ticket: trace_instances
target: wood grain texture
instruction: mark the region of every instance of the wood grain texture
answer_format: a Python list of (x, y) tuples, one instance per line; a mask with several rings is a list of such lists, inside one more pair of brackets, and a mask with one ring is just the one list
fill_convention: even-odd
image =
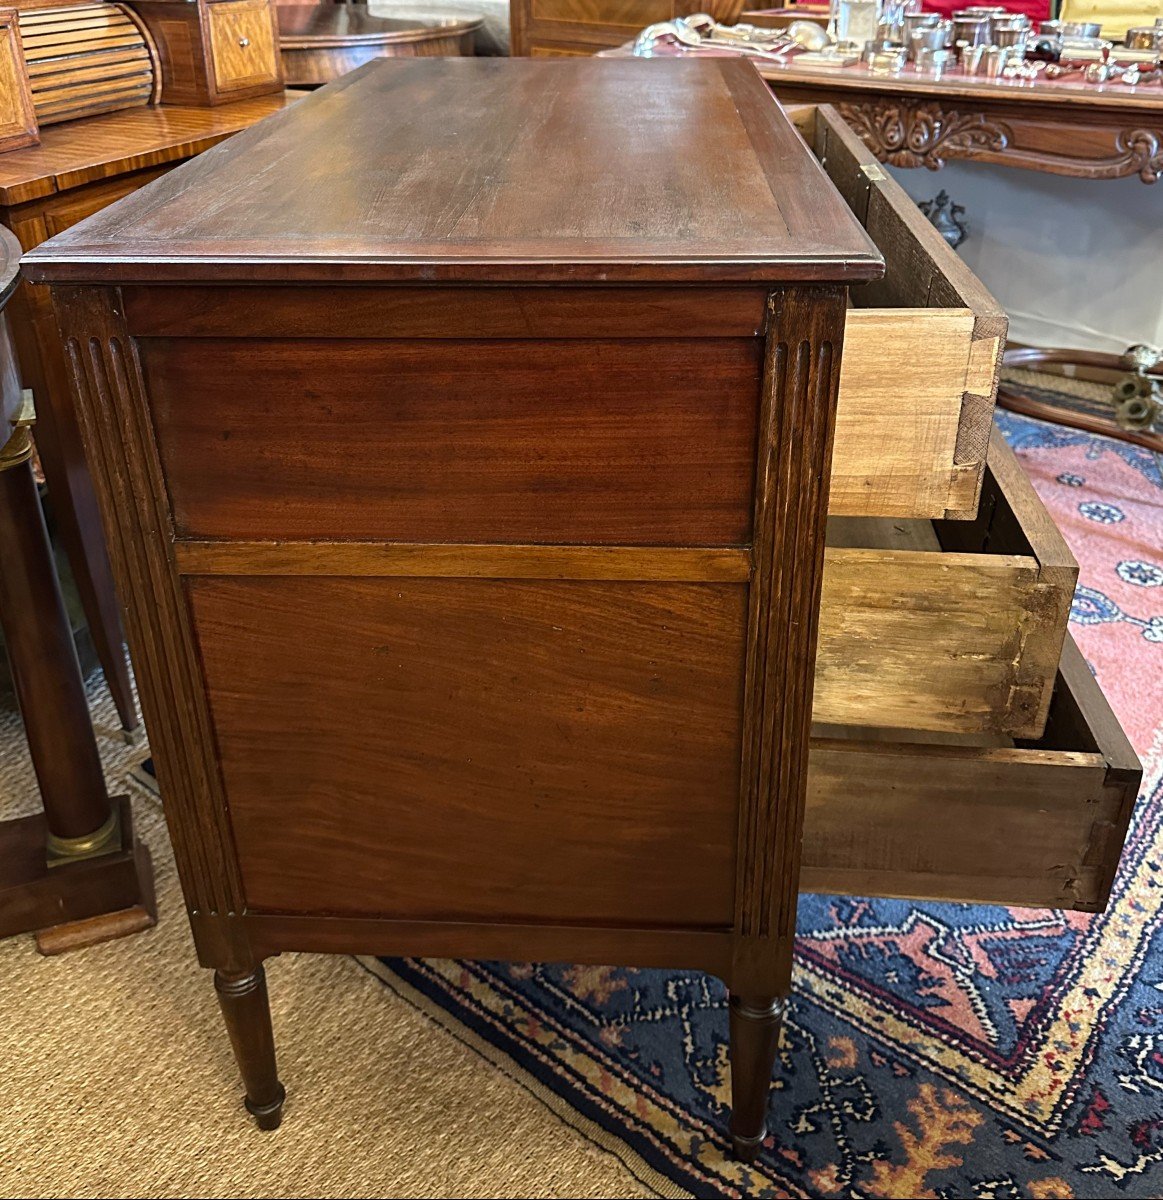
[(82, 186), (87, 183), (182, 160), (199, 153), (299, 99), (301, 94), (283, 93), (240, 102), (218, 109), (171, 107), (136, 108), (88, 119), (83, 125), (63, 124), (44, 129), (39, 146), (17, 150), (0, 155), (0, 204), (14, 206)]
[[(0, 937), (53, 928), (142, 908), (156, 920), (151, 857), (148, 848), (135, 838), (128, 796), (113, 798), (120, 811), (122, 842), (112, 852), (76, 862), (66, 867), (47, 867), (45, 849), (48, 828), (42, 812), (0, 823)], [(118, 920), (105, 927), (106, 936), (122, 936), (134, 931)]]
[(805, 890), (1101, 911), (1105, 907), (1141, 777), (1140, 766), (1074, 643), (1068, 638), (1044, 737), (1035, 743), (1005, 747), (887, 744), (862, 741), (859, 729), (846, 738), (816, 738), (812, 744), (802, 880)]
[[(825, 555), (813, 714), (817, 722), (972, 736), (991, 733), (1033, 738), (1042, 734), (1078, 568), (1018, 465), (999, 456), (998, 475), (987, 474), (982, 511), (973, 523), (831, 518)], [(747, 550), (680, 547), (399, 544), (380, 542), (242, 542), (181, 540), (174, 547), (178, 570), (186, 574), (267, 576), (288, 575), (479, 578), (670, 580), (745, 583), (753, 572)]]
[(1030, 627), (1043, 618), (1037, 563), (1032, 557), (997, 555), (957, 555), (843, 548), (827, 554), (815, 708), (817, 720), (844, 725), (873, 723), (899, 728), (971, 732), (995, 730), (1037, 736), (1037, 711), (1015, 693), (1015, 678)]
[(854, 308), (847, 311), (829, 511), (834, 515), (944, 518), (953, 498), (962, 494), (960, 479), (966, 468), (957, 463), (957, 446), (963, 421), (967, 370), (973, 345), (974, 314), (968, 309)]
[[(472, 934), (466, 954), (669, 964), (696, 957), (744, 998), (783, 997), (790, 975), (830, 458), (848, 282), (880, 273), (881, 261), (747, 64), (544, 64), (436, 60), (360, 71), (264, 126), (240, 151), (203, 155), (172, 188), (168, 177), (130, 198), (138, 253), (109, 209), (58, 238), (52, 276), (121, 583), (133, 618), (131, 637), (200, 960), (252, 998), (261, 957), (301, 942), (319, 949), (411, 939), (438, 953)], [(772, 293), (764, 339), (747, 318), (736, 336), (635, 336), (559, 337), (198, 337), (129, 335), (120, 290), (60, 286), (71, 270), (114, 281), (159, 282), (208, 278), (224, 285), (219, 300), (247, 313), (259, 298), (226, 285), (325, 283), (327, 293), (302, 289), (322, 313), (351, 282), (481, 286), (542, 285), (766, 284)], [(331, 569), (404, 538), (445, 575), (181, 575), (176, 535), (198, 531), (202, 555), (243, 537), (247, 554), (286, 555), (288, 537)], [(569, 545), (596, 566), (732, 570), (750, 581), (494, 578), (453, 572), (507, 565), (561, 572)], [(275, 1079), (266, 1024), (226, 1012), (241, 1063), (270, 1092)], [(767, 1074), (740, 1034), (734, 1058), (749, 1080), (747, 1114), (760, 1105)], [(255, 1118), (273, 1123), (277, 1100), (252, 1097)], [(641, 325), (657, 327), (661, 307), (647, 303)]]
[(982, 494), (987, 498), (975, 520), (967, 522), (832, 521), (826, 558), (816, 689), (815, 719), (827, 723), (967, 733), (993, 732), (1037, 738), (1043, 731), (1077, 575), (1077, 565), (1030, 484), (999, 436)]
[(308, 952), (480, 958), (514, 961), (582, 963), (603, 966), (621, 957), (645, 967), (692, 968), (729, 978), (732, 958), (732, 933), (716, 930), (538, 924), (431, 921), (390, 921), (372, 918), (247, 914), (237, 922), (257, 958), (293, 949)]
[(201, 578), (188, 584), (249, 909), (427, 919), (730, 927), (732, 916), (746, 589), (733, 585), (421, 580)]
[[(575, 282), (854, 281), (880, 275), (881, 258), (827, 181), (748, 63), (736, 59), (554, 62), (478, 58), (376, 61), (315, 93), (293, 109), (183, 167), (115, 209), (39, 248), (26, 262), (31, 279), (235, 280)], [(341, 194), (332, 185), (341, 167), (347, 181)]]
[[(309, 295), (268, 287), (259, 293), (242, 288), (152, 287), (125, 289), (127, 323), (136, 337), (163, 337), (180, 331), (183, 338), (428, 338), (454, 340), (471, 337), (580, 339), (627, 336), (670, 342), (654, 349), (667, 370), (674, 361), (703, 357), (676, 344), (696, 339), (759, 335), (763, 329), (764, 291), (750, 288), (545, 288), (533, 293), (514, 288), (493, 288), (470, 296), (447, 287), (330, 289)], [(974, 317), (969, 309), (849, 309), (846, 315), (845, 356), (841, 371), (830, 507), (832, 514), (943, 517), (962, 467), (953, 464), (969, 368), (976, 343), (972, 339)], [(193, 346), (179, 351), (192, 360), (206, 351)]]
[(271, 0), (188, 0), (184, 3), (174, 3), (170, 0), (136, 0), (134, 8), (155, 42), (160, 63), (162, 104), (213, 106), (282, 90), (281, 64), (277, 50), (277, 32)]
[(31, 96), (16, 9), (0, 9), (0, 153), (37, 143), (38, 139), (38, 125)]
[(474, 31), (483, 23), (481, 19), (455, 16), (397, 17), (372, 13), (368, 4), (346, 3), (339, 5), (287, 4), (279, 3), (276, 10), (280, 47), (319, 47), (333, 43), (348, 47), (360, 44), (376, 45), (417, 43), (445, 37), (454, 37)]
[[(128, 329), (135, 337), (230, 338), (301, 338), (572, 339), (605, 338), (686, 341), (693, 339), (763, 336), (766, 320), (767, 289), (751, 287), (654, 288), (650, 287), (486, 288), (469, 291), (447, 287), (313, 287), (308, 293), (296, 289), (159, 285), (123, 288)], [(665, 354), (684, 353), (682, 346), (667, 346)]]
[[(45, 236), (53, 236), (92, 215), (161, 175), (166, 168), (161, 167), (133, 173), (128, 176), (97, 182), (54, 195), (49, 202), (39, 206)], [(31, 207), (22, 211), (17, 219), (17, 228), (25, 224), (32, 211)], [(36, 288), (39, 294), (44, 296), (46, 303), (51, 303), (47, 287), (29, 284), (29, 288)]]
[(335, 79), (378, 57), (472, 56), (476, 32), (483, 20), (466, 16), (394, 17), (382, 12), (372, 13), (367, 4), (278, 4), (276, 10), (279, 29), (279, 46), (286, 80), (289, 85), (321, 85)]
[(97, 490), (119, 592), (126, 604), (127, 630), (141, 690), (141, 704), (155, 749), (159, 780), (188, 907), (194, 912), (231, 913), (241, 907), (241, 887), (200, 677), (179, 583), (166, 548), (169, 523), (160, 464), (149, 436), (149, 421), (136, 353), (123, 328), (115, 295), (103, 289), (54, 294), (72, 376), (76, 413)]
[(278, 1075), (271, 1017), (264, 968), (260, 965), (252, 971), (239, 975), (215, 971), (214, 982), (221, 1010), (246, 1092), (244, 1104), (262, 1130), (273, 1130), (279, 1127), (286, 1093)]
[(35, 939), (38, 954), (48, 957), (69, 953), (142, 932), (157, 925), (157, 913), (142, 905), (135, 905), (114, 912), (56, 925), (37, 932)]
[[(0, 157), (0, 172), (12, 169), (11, 179), (18, 180), (8, 196), (25, 202), (6, 207), (2, 216), (27, 250), (152, 180), (173, 156), (199, 149), (185, 140), (189, 127), (203, 130), (205, 145), (221, 138), (229, 128), (256, 120), (274, 106), (248, 105), (244, 112), (232, 112), (227, 120), (211, 121), (200, 111), (189, 122), (158, 117), (155, 110), (137, 109), (46, 129), (46, 143), (31, 153), (19, 150)], [(68, 556), (89, 627), (123, 727), (130, 732), (139, 725), (124, 649), (124, 636), (95, 498), (78, 436), (63, 407), (69, 392), (69, 374), (47, 288), (25, 283), (12, 303), (12, 316), (24, 383), (33, 389), (40, 409), (36, 442), (51, 492), (62, 544)]]
[[(998, 375), (1009, 322), (999, 305), (919, 211), (903, 189), (879, 166), (874, 156), (831, 107), (819, 106), (810, 143), (849, 206), (885, 257), (886, 275), (853, 293), (856, 304), (872, 310), (941, 309), (972, 313), (973, 325), (961, 373), (961, 404), (950, 461), (934, 464), (912, 506), (889, 487), (880, 508), (868, 510), (870, 515), (924, 515), (966, 519), (975, 513), (987, 453)], [(932, 444), (918, 436), (915, 443), (885, 450), (883, 474), (891, 476), (893, 460), (931, 463)], [(932, 351), (927, 341), (906, 348), (915, 363), (925, 363)], [(944, 512), (931, 511), (943, 488), (945, 495)], [(902, 312), (899, 337), (908, 338)], [(948, 433), (943, 429), (942, 454)]]
[(750, 537), (756, 410), (763, 347), (758, 338), (707, 341), (694, 356), (645, 339), (618, 341), (372, 341), (143, 339), (139, 344), (149, 382), (151, 410), (179, 534), (199, 538), (388, 540), (410, 542), (576, 542), (685, 546), (746, 545)]
[(437, 544), (413, 545), (376, 542), (269, 542), (195, 541), (183, 539), (175, 542), (175, 560), (180, 573), (195, 575), (309, 575), (447, 578), (635, 580), (748, 583), (750, 576), (750, 553), (745, 549), (718, 548)]
[(774, 297), (768, 333), (757, 462), (753, 548), (754, 572), (749, 599), (735, 925), (743, 940), (767, 943), (759, 973), (769, 980), (766, 994), (783, 994), (789, 986), (812, 704), (813, 670), (821, 593), (828, 482), (842, 346), (845, 296), (840, 292), (785, 292)]
[(228, 94), (262, 85), (282, 85), (277, 48), (277, 29), (270, 0), (221, 0), (206, 7), (206, 15), (214, 80), (218, 92)]
[(473, 33), (445, 33), (434, 31), (425, 39), (390, 42), (380, 45), (361, 43), (353, 46), (281, 47), (280, 54), (285, 81), (288, 87), (314, 87), (326, 84), (351, 72), (371, 61), (382, 58), (435, 57), (472, 56)]
[(974, 520), (941, 522), (935, 527), (944, 550), (973, 552), (987, 546), (992, 550), (1029, 545), (1038, 561), (1038, 583), (1025, 599), (1029, 615), (1021, 624), (1022, 638), (1019, 658), (1015, 660), (1011, 694), (1011, 711), (1028, 713), (1028, 725), (1010, 730), (1020, 736), (1040, 736), (1050, 700), (1050, 685), (1062, 654), (1071, 605), (1078, 576), (1078, 564), (1054, 522), (1000, 431), (994, 427), (989, 447), (989, 467), (984, 478), (978, 514)]

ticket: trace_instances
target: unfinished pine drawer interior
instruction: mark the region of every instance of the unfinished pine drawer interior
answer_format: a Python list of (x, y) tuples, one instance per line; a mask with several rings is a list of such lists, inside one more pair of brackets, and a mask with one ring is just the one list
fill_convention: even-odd
[(1020, 737), (1039, 737), (1044, 727), (1078, 571), (1075, 560), (1002, 436), (994, 431), (979, 513), (972, 521), (859, 518), (831, 518), (826, 553), (814, 709), (815, 720), (837, 725), (865, 725), (960, 734), (999, 733)]
[(881, 280), (854, 288), (845, 331), (829, 508), (835, 516), (953, 518), (973, 516), (983, 476), (1000, 362), (1008, 326), (1007, 315), (831, 106), (804, 107), (791, 114), (822, 165), (885, 258), (886, 272)]
[(1076, 646), (1067, 637), (1045, 734), (1036, 741), (934, 734), (929, 740), (897, 731), (817, 726), (814, 730), (805, 821), (802, 885), (806, 891), (946, 900), (1099, 911), (1106, 904), (1141, 778), (1139, 762)]

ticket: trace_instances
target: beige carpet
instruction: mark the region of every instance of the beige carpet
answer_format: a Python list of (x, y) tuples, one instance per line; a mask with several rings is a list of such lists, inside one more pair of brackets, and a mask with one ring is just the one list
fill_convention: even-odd
[[(447, 1030), (388, 988), (353, 958), (293, 955), (270, 961), (268, 973), (282, 1078), (289, 1089), (284, 1125), (274, 1134), (257, 1132), (241, 1108), (241, 1090), (217, 1009), (210, 974), (196, 965), (158, 804), (131, 787), (138, 826), (155, 855), (161, 920), (155, 931), (51, 960), (39, 956), (30, 936), (0, 941), (0, 1196), (388, 1197), (393, 1196), (655, 1196), (616, 1157), (555, 1112), (526, 1085), (472, 1049), (460, 1027)], [(0, 817), (34, 811), (36, 791), (17, 716), (0, 711)], [(93, 692), (94, 713), (110, 784), (122, 791), (128, 768), (145, 754), (113, 737), (113, 708), (103, 690)]]

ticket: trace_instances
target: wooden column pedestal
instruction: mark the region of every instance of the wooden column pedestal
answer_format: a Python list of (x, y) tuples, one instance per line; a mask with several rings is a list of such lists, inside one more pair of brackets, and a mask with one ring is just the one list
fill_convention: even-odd
[[(0, 386), (5, 430), (12, 431), (0, 450), (0, 625), (45, 811), (0, 824), (0, 937), (35, 930), (40, 951), (49, 955), (134, 932), (157, 922), (149, 851), (135, 840), (127, 797), (109, 800), (78, 661), (60, 590), (32, 469), (31, 413), (24, 410), (6, 317), (0, 312)], [(0, 286), (0, 308), (16, 286), (20, 249), (9, 231), (0, 229), (0, 250), (6, 260)]]
[(47, 818), (41, 813), (3, 823), (0, 830), (0, 938), (35, 930), (38, 951), (50, 956), (139, 932), (157, 923), (151, 858), (148, 848), (134, 837), (128, 796), (113, 799), (113, 811), (119, 827), (115, 846), (104, 854), (49, 868), (46, 861)]

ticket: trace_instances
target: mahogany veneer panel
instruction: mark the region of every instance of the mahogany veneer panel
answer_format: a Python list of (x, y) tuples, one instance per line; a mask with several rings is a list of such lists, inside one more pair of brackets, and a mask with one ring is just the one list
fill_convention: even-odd
[(291, 913), (309, 911), (422, 919), (531, 920), (730, 927), (732, 917), (747, 590), (739, 585), (632, 584), (485, 580), (198, 579), (188, 583), (248, 908)]
[(749, 538), (763, 344), (757, 337), (700, 342), (696, 353), (666, 340), (488, 341), (143, 340), (141, 346), (156, 431), (179, 534), (197, 537), (278, 538), (359, 538), (410, 541), (581, 542), (684, 545), (744, 544)]

